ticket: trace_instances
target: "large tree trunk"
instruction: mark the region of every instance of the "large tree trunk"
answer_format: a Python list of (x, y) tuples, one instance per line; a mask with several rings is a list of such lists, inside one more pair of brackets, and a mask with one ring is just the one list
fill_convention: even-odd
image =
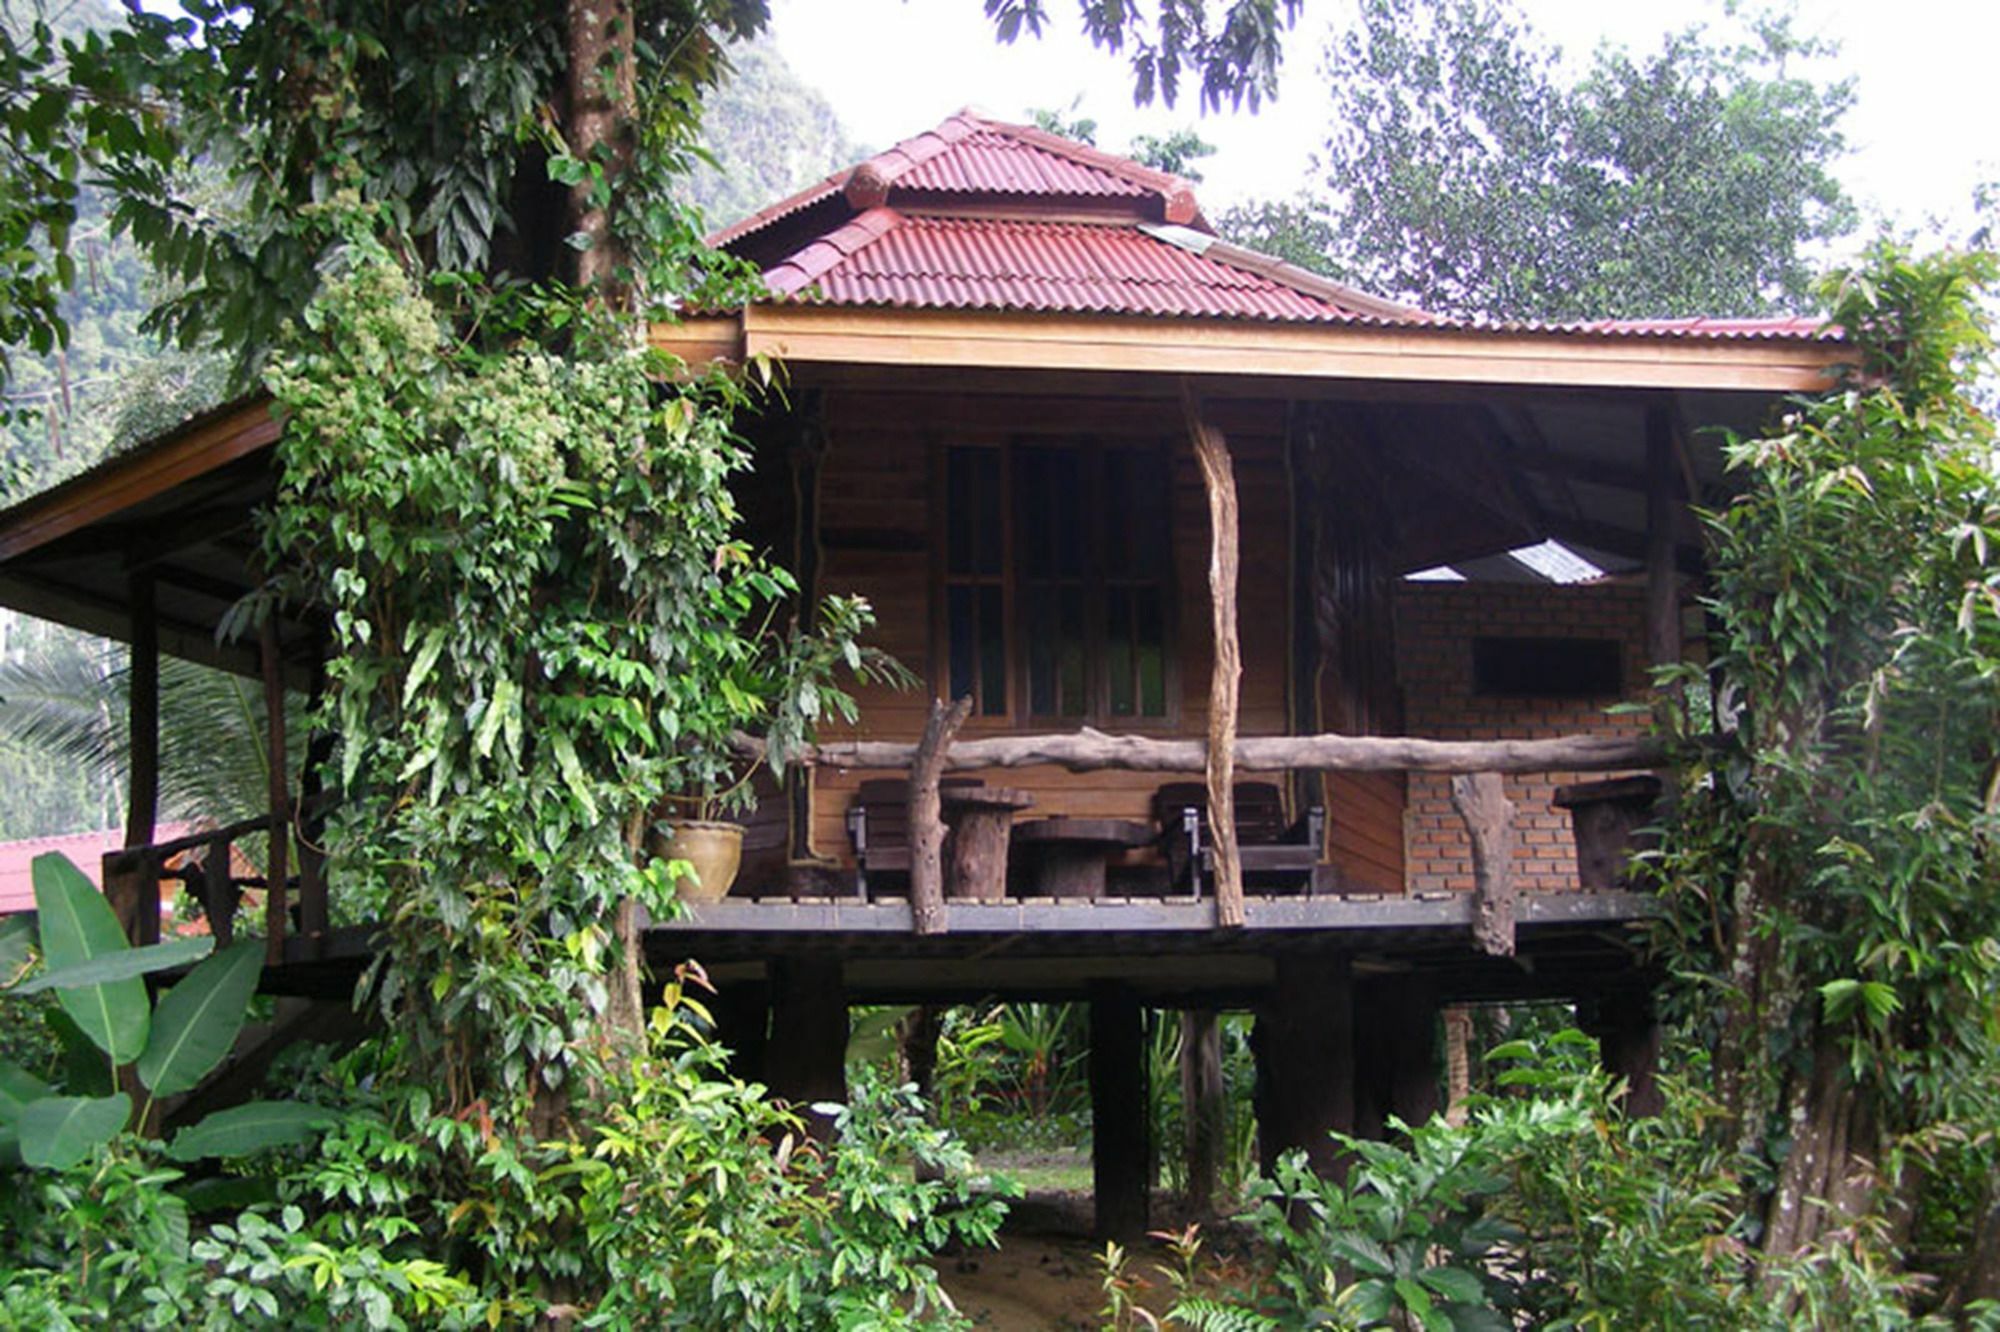
[(1845, 1053), (1835, 1032), (1815, 1025), (1811, 1071), (1794, 1080), (1786, 1111), (1791, 1147), (1780, 1168), (1777, 1184), (1768, 1204), (1763, 1249), (1766, 1259), (1785, 1259), (1817, 1243), (1828, 1232), (1875, 1212), (1883, 1192), (1876, 1165), (1879, 1158), (1875, 1116), (1848, 1074)]
[[(566, 9), (567, 101), (566, 137), (571, 157), (603, 167), (603, 184), (615, 182), (631, 163), (635, 146), (633, 124), (636, 107), (634, 25), (630, 0), (568, 0)], [(611, 215), (598, 181), (590, 173), (570, 189), (569, 233), (587, 238), (589, 244), (576, 252), (574, 279), (579, 286), (593, 289), (610, 306), (622, 305), (628, 257), (613, 235)]]

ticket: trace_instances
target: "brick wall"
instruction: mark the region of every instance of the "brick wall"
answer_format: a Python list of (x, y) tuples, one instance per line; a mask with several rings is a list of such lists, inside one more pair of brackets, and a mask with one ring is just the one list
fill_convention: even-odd
[[(1473, 689), (1473, 639), (1484, 636), (1617, 639), (1626, 698), (1643, 698), (1647, 684), (1643, 587), (1607, 584), (1572, 587), (1515, 584), (1406, 582), (1399, 585), (1396, 599), (1397, 661), (1408, 735), (1443, 739), (1530, 738), (1582, 733), (1638, 734), (1643, 717), (1605, 715), (1618, 698), (1539, 698), (1478, 696)], [(1472, 872), (1466, 830), (1451, 803), (1447, 776), (1412, 774), (1404, 816), (1407, 891), (1471, 890)], [(1558, 773), (1507, 778), (1507, 795), (1516, 804), (1517, 886), (1524, 891), (1558, 891), (1576, 888), (1574, 848), (1567, 813), (1550, 805), (1555, 786), (1612, 775)]]

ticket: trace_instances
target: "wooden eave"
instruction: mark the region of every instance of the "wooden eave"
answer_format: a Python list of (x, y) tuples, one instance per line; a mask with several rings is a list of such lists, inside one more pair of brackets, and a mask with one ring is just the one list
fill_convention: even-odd
[(696, 365), (766, 356), (792, 364), (1115, 372), (1178, 376), (1222, 376), (1260, 381), (1395, 381), (1412, 383), (1630, 390), (1714, 390), (1765, 393), (1816, 392), (1831, 386), (1835, 366), (1851, 355), (1844, 344), (1825, 340), (1688, 338), (1361, 324), (1289, 324), (1112, 315), (1043, 314), (817, 306), (787, 303), (754, 305), (733, 313), (696, 316), (651, 330), (653, 344)]
[(143, 446), (115, 456), (85, 472), (0, 512), (0, 564), (155, 498), (182, 483), (214, 471), (238, 459), (275, 444), (281, 430), (267, 398), (259, 396), (220, 407)]

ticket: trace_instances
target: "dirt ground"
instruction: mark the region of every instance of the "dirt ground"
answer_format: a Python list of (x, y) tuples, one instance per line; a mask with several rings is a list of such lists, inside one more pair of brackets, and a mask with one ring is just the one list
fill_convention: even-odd
[[(999, 1250), (973, 1253), (940, 1262), (943, 1285), (959, 1308), (983, 1332), (1096, 1332), (1103, 1324), (1098, 1314), (1105, 1302), (1097, 1259), (1102, 1247), (1082, 1238), (1005, 1234)], [(1143, 1258), (1134, 1266), (1143, 1271), (1149, 1266)]]
[[(1102, 1244), (1088, 1238), (1093, 1203), (1088, 1192), (1032, 1191), (1014, 1204), (998, 1250), (973, 1251), (939, 1260), (941, 1281), (951, 1298), (982, 1332), (1097, 1332), (1103, 1325)], [(1128, 1261), (1127, 1272), (1150, 1278), (1156, 1253), (1153, 1244), (1138, 1245)], [(1155, 1282), (1151, 1294), (1141, 1298), (1148, 1308), (1159, 1313), (1168, 1305), (1164, 1282)], [(1156, 1198), (1156, 1220), (1170, 1211), (1164, 1198)]]

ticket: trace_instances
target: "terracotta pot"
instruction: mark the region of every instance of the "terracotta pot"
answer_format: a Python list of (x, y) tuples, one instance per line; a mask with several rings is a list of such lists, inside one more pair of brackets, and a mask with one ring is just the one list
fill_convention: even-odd
[(669, 819), (659, 823), (655, 852), (666, 859), (688, 861), (693, 867), (693, 875), (679, 880), (676, 891), (680, 900), (692, 903), (716, 902), (726, 897), (736, 877), (741, 861), (744, 830), (742, 825), (724, 821)]

